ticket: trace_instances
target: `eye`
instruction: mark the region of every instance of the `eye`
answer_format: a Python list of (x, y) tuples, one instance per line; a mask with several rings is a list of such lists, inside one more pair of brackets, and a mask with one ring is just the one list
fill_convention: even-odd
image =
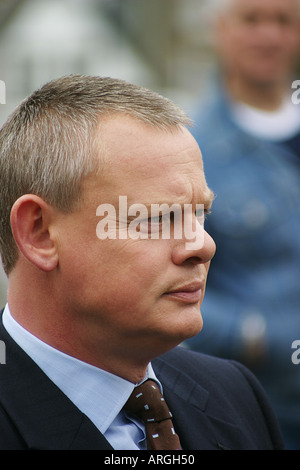
[(152, 217), (151, 217), (148, 219), (151, 224), (161, 224), (163, 220), (163, 215), (158, 215), (160, 216)]
[(197, 219), (200, 224), (204, 224), (205, 221), (207, 217), (211, 212), (210, 209), (199, 208), (201, 209), (195, 209), (195, 215)]
[(149, 218), (149, 232), (154, 233), (156, 233), (160, 231), (163, 224), (164, 223), (168, 223), (170, 219), (170, 214), (168, 213), (166, 214), (161, 214), (158, 216)]
[(204, 208), (200, 208), (199, 210), (199, 208), (195, 210), (195, 215), (198, 220), (202, 220), (204, 217), (205, 212)]
[(255, 13), (248, 13), (243, 16), (242, 20), (245, 24), (252, 25), (256, 25), (259, 21), (259, 16)]
[(141, 232), (150, 234), (153, 233), (158, 233), (160, 230), (165, 217), (164, 215), (159, 215), (154, 217), (150, 217), (141, 221), (140, 224), (140, 230)]
[(211, 215), (211, 210), (209, 209), (205, 209), (204, 212), (205, 220), (207, 218), (210, 213)]
[(292, 24), (293, 22), (293, 18), (289, 17), (288, 15), (282, 14), (280, 15), (278, 15), (277, 20), (278, 24), (282, 26), (288, 26)]

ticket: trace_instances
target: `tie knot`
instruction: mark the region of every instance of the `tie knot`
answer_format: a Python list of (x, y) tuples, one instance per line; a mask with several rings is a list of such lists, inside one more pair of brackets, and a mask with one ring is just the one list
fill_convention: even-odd
[(172, 416), (156, 382), (152, 380), (146, 380), (145, 382), (135, 388), (129, 399), (125, 405), (124, 409), (143, 420), (145, 425), (147, 448), (149, 450), (177, 450), (181, 449), (180, 442), (178, 437), (175, 431), (171, 420)]
[(173, 417), (169, 410), (157, 384), (152, 380), (149, 379), (136, 387), (125, 405), (125, 410), (132, 413), (142, 419), (146, 423), (157, 423)]

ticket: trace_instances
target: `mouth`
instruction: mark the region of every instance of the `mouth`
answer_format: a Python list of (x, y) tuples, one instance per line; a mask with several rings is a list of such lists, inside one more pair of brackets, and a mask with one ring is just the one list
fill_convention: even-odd
[(204, 282), (195, 282), (183, 285), (173, 290), (167, 292), (163, 295), (185, 303), (190, 304), (197, 303), (201, 301), (203, 296)]

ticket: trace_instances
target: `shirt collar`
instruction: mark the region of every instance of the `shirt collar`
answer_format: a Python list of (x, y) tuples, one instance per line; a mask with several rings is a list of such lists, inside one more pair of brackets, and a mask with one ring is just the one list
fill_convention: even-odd
[[(70, 356), (54, 348), (40, 340), (25, 329), (12, 317), (8, 305), (6, 305), (3, 315), (3, 323), (5, 328), (10, 335), (16, 342), (37, 364), (43, 371), (68, 397), (84, 414), (88, 416), (98, 429), (104, 434), (108, 428), (120, 412), (126, 402), (134, 389), (135, 385), (129, 381)], [(150, 377), (161, 385), (156, 377), (151, 364), (149, 364), (145, 380)]]

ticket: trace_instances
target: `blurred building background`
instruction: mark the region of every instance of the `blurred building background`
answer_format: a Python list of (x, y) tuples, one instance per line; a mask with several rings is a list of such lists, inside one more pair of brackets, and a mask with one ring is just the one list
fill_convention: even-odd
[(188, 102), (199, 90), (212, 60), (207, 21), (210, 2), (206, 0), (34, 0), (0, 0), (0, 79), (6, 82), (7, 88), (6, 106), (1, 106), (1, 122), (5, 119), (6, 115), (20, 100), (46, 81), (62, 74), (75, 73), (83, 73), (115, 76), (157, 89), (182, 102)]
[[(94, 74), (122, 78), (153, 89), (164, 94), (188, 110), (196, 95), (200, 95), (213, 60), (209, 31), (209, 17), (212, 0), (0, 0), (0, 79), (6, 85), (5, 96), (0, 99), (0, 126), (5, 121), (8, 115), (20, 101), (44, 83), (59, 76), (71, 73)], [(0, 307), (5, 303), (7, 280), (0, 267)]]

